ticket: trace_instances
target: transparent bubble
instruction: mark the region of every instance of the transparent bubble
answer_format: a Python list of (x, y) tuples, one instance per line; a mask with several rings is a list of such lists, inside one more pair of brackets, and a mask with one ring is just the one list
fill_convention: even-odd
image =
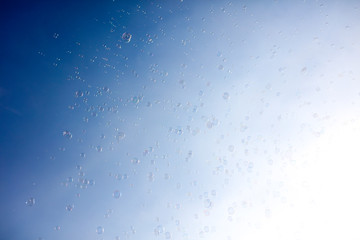
[(224, 92), (223, 94), (223, 98), (224, 100), (228, 100), (229, 98), (230, 97), (228, 92)]
[(115, 190), (113, 194), (113, 197), (117, 199), (119, 199), (122, 195), (122, 194), (119, 190)]
[(157, 236), (161, 234), (165, 231), (165, 229), (162, 225), (158, 225), (154, 230), (154, 234)]
[(171, 233), (170, 232), (166, 232), (165, 235), (166, 240), (167, 239), (171, 239)]
[(132, 158), (131, 161), (131, 163), (136, 165), (139, 164), (140, 164), (140, 160), (137, 158)]
[(218, 68), (219, 70), (223, 70), (224, 68), (224, 66), (223, 65), (219, 65)]
[(102, 152), (103, 150), (104, 149), (100, 146), (97, 146), (96, 149), (98, 152)]
[(35, 203), (35, 199), (32, 197), (28, 199), (25, 203), (27, 206), (33, 206)]
[(86, 154), (84, 153), (80, 153), (80, 157), (82, 158), (86, 158)]
[(235, 212), (234, 208), (233, 207), (229, 207), (228, 209), (228, 213), (229, 215), (233, 215)]
[(65, 209), (70, 212), (73, 210), (74, 206), (75, 205), (68, 204), (70, 205), (67, 205)]
[(127, 43), (129, 43), (131, 41), (132, 35), (130, 33), (124, 32), (122, 35), (122, 40)]
[(212, 207), (212, 203), (210, 199), (205, 199), (204, 202), (204, 207), (207, 208), (211, 208)]
[(118, 133), (116, 137), (117, 141), (119, 142), (124, 139), (126, 135), (125, 134), (124, 132), (118, 132)]
[(56, 226), (55, 225), (54, 230), (57, 231), (61, 230), (61, 227), (60, 226)]
[(81, 91), (79, 90), (75, 92), (75, 97), (77, 98), (85, 96), (83, 95), (85, 94)]
[(150, 172), (148, 175), (148, 181), (153, 182), (155, 178), (155, 177), (154, 173)]
[(233, 145), (229, 145), (228, 148), (228, 149), (230, 152), (234, 152), (234, 146)]
[(103, 234), (104, 232), (104, 228), (100, 226), (98, 226), (96, 230), (97, 234)]
[(212, 190), (211, 194), (213, 195), (211, 196), (216, 196), (217, 192), (216, 194), (216, 190)]
[(82, 166), (78, 165), (76, 167), (77, 170), (82, 170)]
[(62, 135), (68, 139), (70, 140), (72, 137), (72, 135), (70, 131), (66, 130), (62, 132)]

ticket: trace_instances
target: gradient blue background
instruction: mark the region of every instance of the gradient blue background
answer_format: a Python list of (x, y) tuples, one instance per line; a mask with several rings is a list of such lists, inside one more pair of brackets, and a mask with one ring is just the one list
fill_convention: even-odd
[[(354, 1), (173, 1), (15, 1), (2, 4), (0, 18), (2, 33), (0, 52), (0, 165), (1, 202), (0, 239), (261, 239), (265, 236), (280, 239), (317, 239), (324, 228), (314, 229), (307, 222), (312, 216), (290, 219), (284, 217), (285, 209), (311, 209), (313, 203), (331, 198), (329, 192), (316, 199), (308, 186), (321, 186), (307, 181), (307, 171), (312, 169), (313, 150), (308, 150), (317, 141), (326, 142), (333, 130), (358, 121), (360, 103), (359, 60), (360, 52), (359, 3)], [(352, 213), (325, 226), (330, 228), (353, 218)], [(345, 190), (343, 199), (357, 199), (358, 194)], [(133, 36), (128, 44), (120, 38), (125, 31)], [(341, 229), (355, 236), (355, 229), (345, 224)], [(327, 219), (320, 211), (314, 221)], [(24, 203), (30, 198), (36, 199), (32, 207)], [(344, 202), (334, 202), (333, 209), (339, 209)], [(63, 131), (71, 131), (72, 138), (63, 137)], [(114, 191), (121, 191), (121, 198), (113, 198)], [(337, 236), (338, 232), (328, 231), (328, 236)], [(97, 234), (97, 227), (104, 228), (104, 233)], [(357, 168), (352, 160), (348, 168)], [(339, 142), (356, 140), (346, 137)], [(333, 172), (330, 176), (340, 174), (334, 167)], [(323, 176), (318, 171), (313, 180)], [(72, 212), (65, 209), (73, 205)], [(118, 139), (123, 132), (126, 138)]]

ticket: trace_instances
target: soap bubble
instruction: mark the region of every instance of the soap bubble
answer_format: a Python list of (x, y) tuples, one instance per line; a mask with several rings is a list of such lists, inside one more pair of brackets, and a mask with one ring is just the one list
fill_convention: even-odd
[(113, 194), (113, 197), (117, 199), (119, 199), (122, 195), (122, 194), (119, 190), (115, 190)]
[(27, 206), (33, 206), (35, 203), (35, 199), (32, 197), (28, 199), (25, 203)]
[(213, 205), (211, 200), (209, 199), (205, 199), (204, 202), (204, 207), (207, 208), (211, 208), (212, 206)]
[(129, 43), (131, 41), (132, 35), (130, 33), (124, 32), (122, 36), (122, 40), (127, 43)]
[(96, 230), (97, 233), (100, 234), (104, 233), (104, 228), (100, 226), (98, 226)]
[(229, 98), (230, 97), (228, 92), (224, 92), (223, 94), (223, 98), (224, 100), (228, 100)]
[(73, 210), (74, 206), (75, 205), (69, 205), (71, 204), (67, 205), (65, 209), (70, 212)]
[(70, 131), (66, 130), (62, 132), (62, 135), (68, 139), (70, 140), (72, 137), (72, 135)]
[(116, 138), (118, 142), (119, 142), (124, 139), (126, 135), (125, 134), (124, 132), (118, 132)]

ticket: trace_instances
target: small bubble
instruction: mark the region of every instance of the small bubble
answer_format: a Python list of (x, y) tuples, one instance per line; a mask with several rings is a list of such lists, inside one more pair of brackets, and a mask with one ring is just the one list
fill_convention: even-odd
[(103, 150), (104, 149), (100, 146), (97, 146), (96, 149), (98, 152), (102, 152)]
[(33, 206), (35, 203), (35, 199), (32, 197), (28, 199), (25, 203), (27, 206)]
[(229, 145), (228, 148), (229, 152), (234, 152), (234, 146), (233, 145)]
[(86, 154), (84, 153), (80, 153), (80, 157), (82, 158), (86, 158)]
[(234, 208), (233, 207), (229, 207), (228, 209), (228, 213), (229, 215), (233, 215), (235, 212)]
[(210, 199), (205, 199), (204, 202), (204, 207), (207, 208), (211, 208), (212, 207), (212, 203)]
[(135, 165), (140, 164), (140, 160), (137, 158), (133, 158), (132, 160), (131, 158), (131, 163)]
[(155, 235), (157, 236), (161, 234), (165, 231), (165, 229), (162, 225), (158, 225), (154, 230)]
[(224, 66), (223, 65), (219, 65), (218, 68), (220, 70), (224, 70)]
[(117, 199), (119, 199), (122, 195), (122, 194), (119, 190), (115, 190), (113, 194), (113, 197)]
[(265, 216), (270, 218), (271, 216), (271, 210), (270, 209), (266, 209), (265, 212)]
[(171, 239), (171, 233), (170, 232), (166, 232), (165, 235), (166, 240), (167, 239)]
[(116, 138), (118, 142), (119, 142), (124, 139), (126, 135), (125, 134), (124, 132), (118, 132)]
[(75, 97), (77, 98), (85, 96), (83, 95), (85, 94), (81, 91), (79, 90), (75, 92)]
[(148, 181), (153, 182), (155, 178), (155, 176), (151, 171), (148, 175)]
[(223, 98), (224, 100), (228, 100), (229, 98), (230, 97), (228, 92), (224, 92), (223, 94)]
[(58, 231), (62, 228), (59, 226), (55, 226), (54, 229), (56, 231)]
[(125, 43), (129, 43), (131, 41), (132, 35), (130, 33), (124, 32), (122, 35), (122, 39)]
[(100, 226), (98, 226), (96, 230), (97, 234), (103, 234), (104, 232), (104, 228)]
[(65, 209), (70, 212), (73, 210), (74, 206), (75, 205), (69, 205), (71, 204), (67, 205)]
[(68, 131), (66, 130), (62, 132), (62, 135), (68, 139), (70, 140), (72, 137), (72, 135), (70, 131)]
[(54, 33), (53, 36), (54, 39), (56, 39), (60, 36), (59, 35), (58, 33)]

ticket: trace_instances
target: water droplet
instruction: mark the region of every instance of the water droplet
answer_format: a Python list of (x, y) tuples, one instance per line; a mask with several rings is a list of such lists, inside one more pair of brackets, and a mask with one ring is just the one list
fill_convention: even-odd
[(54, 229), (56, 231), (58, 231), (62, 228), (59, 226), (55, 226)]
[(119, 199), (122, 195), (122, 194), (119, 190), (115, 190), (113, 194), (113, 197), (117, 199)]
[(228, 92), (224, 92), (223, 94), (223, 98), (224, 100), (228, 100), (229, 98), (230, 97)]
[(165, 235), (166, 240), (167, 239), (171, 239), (171, 233), (170, 232), (166, 232)]
[(72, 137), (72, 135), (70, 131), (68, 131), (66, 130), (62, 132), (62, 135), (68, 139), (70, 140)]
[(32, 197), (28, 199), (25, 203), (27, 206), (33, 206), (35, 203), (35, 199)]
[(124, 32), (122, 36), (122, 40), (127, 43), (129, 43), (131, 41), (132, 35), (130, 33)]
[(104, 233), (104, 228), (100, 226), (98, 226), (96, 230), (97, 234), (101, 234)]
[(86, 158), (86, 154), (84, 153), (80, 153), (80, 157), (82, 158)]
[(224, 66), (223, 65), (219, 65), (218, 68), (219, 70), (223, 70), (224, 68)]
[(98, 152), (102, 152), (103, 150), (104, 149), (100, 146), (97, 146), (96, 149)]

